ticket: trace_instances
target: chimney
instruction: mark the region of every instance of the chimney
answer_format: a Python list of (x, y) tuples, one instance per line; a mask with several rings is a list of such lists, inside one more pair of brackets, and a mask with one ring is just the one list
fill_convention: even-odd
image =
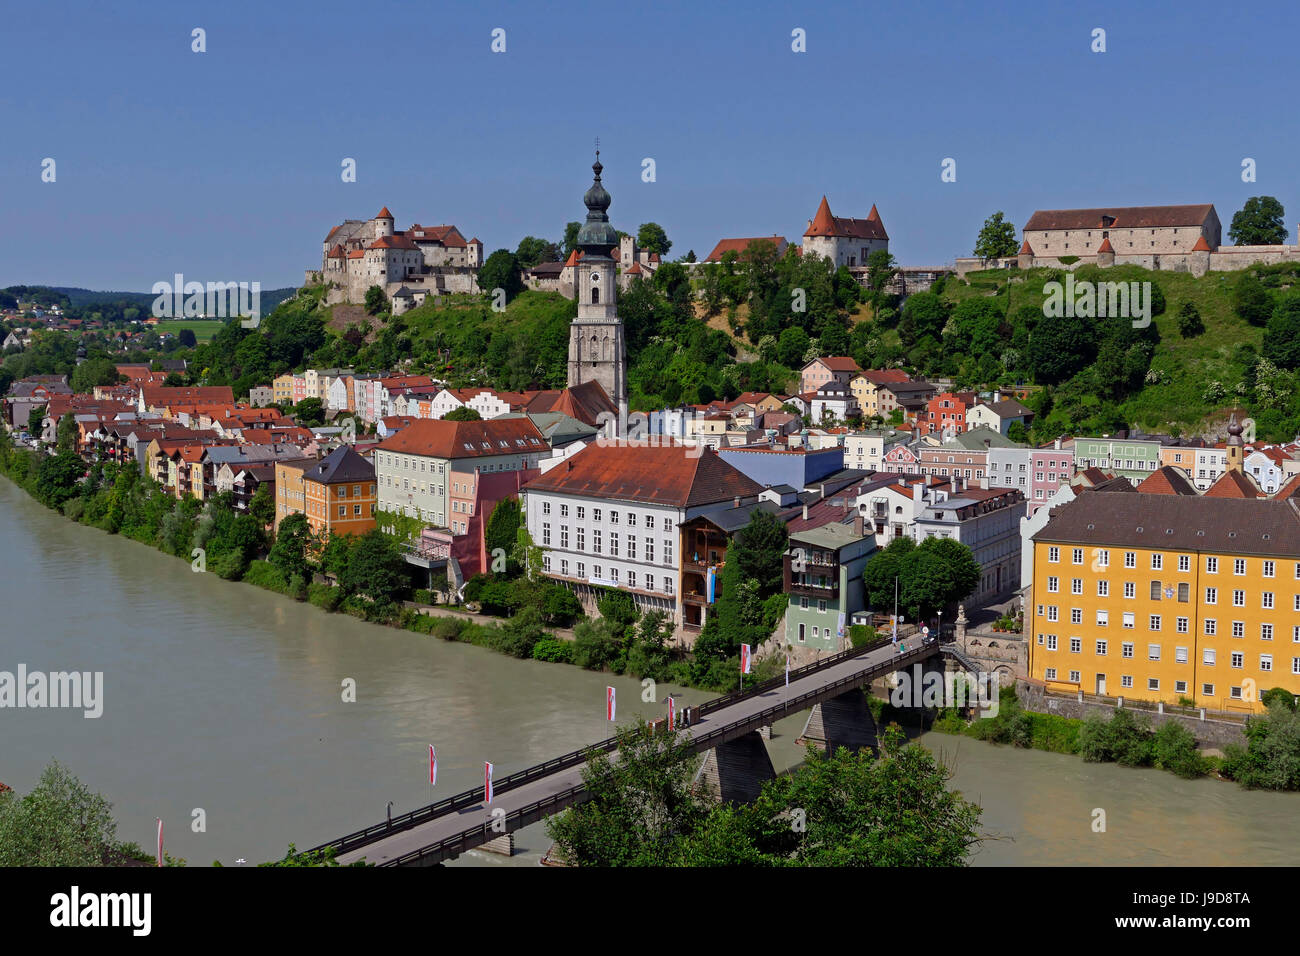
[(1061, 440), (1059, 437), (1054, 440), (1054, 449), (1059, 451), (1061, 448)]
[(737, 495), (733, 497), (733, 508), (740, 508), (741, 497)]
[(922, 500), (922, 495), (924, 486), (919, 482), (912, 486), (913, 500), (918, 502)]
[(933, 474), (927, 474), (925, 477), (925, 482), (927, 486), (932, 486), (934, 483), (934, 478)]
[(952, 492), (957, 493), (962, 490), (963, 482), (962, 478), (954, 476), (951, 483)]
[(802, 516), (804, 520), (808, 520), (808, 506), (805, 502), (802, 509)]
[(573, 471), (573, 462), (571, 458), (566, 461), (568, 471)]
[(853, 525), (853, 530), (855, 535), (859, 537), (864, 536), (864, 520), (862, 514), (858, 514), (854, 516)]

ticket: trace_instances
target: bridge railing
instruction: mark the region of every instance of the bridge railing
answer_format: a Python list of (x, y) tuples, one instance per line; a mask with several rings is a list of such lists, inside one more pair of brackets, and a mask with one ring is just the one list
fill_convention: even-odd
[[(484, 796), (484, 787), (478, 786), (440, 801), (394, 817), (389, 821), (368, 827), (303, 852), (315, 853), (330, 849), (339, 854), (358, 848), (385, 836), (421, 825), (441, 816), (481, 802)], [(617, 737), (612, 736), (591, 745), (518, 771), (492, 783), (494, 793), (500, 794), (529, 782), (584, 763), (592, 752), (608, 753), (617, 748)], [(785, 679), (782, 675), (742, 691), (738, 690), (706, 702), (699, 707), (698, 713), (703, 716), (746, 699), (784, 686)], [(890, 641), (881, 640), (835, 654), (791, 671), (790, 676), (792, 680), (813, 674), (885, 646)]]
[[(482, 844), (505, 832), (513, 832), (545, 816), (550, 808), (560, 809), (586, 800), (586, 785), (581, 783), (538, 800), (505, 815), (503, 820), (476, 824), (455, 835), (381, 864), (385, 866), (411, 866), (425, 859), (437, 862)], [(765, 726), (789, 712), (824, 698), (835, 690), (861, 685), (866, 675), (857, 673), (770, 706), (742, 721), (747, 726)], [(694, 738), (691, 745), (696, 752), (710, 749), (735, 732), (736, 724), (717, 728)], [(888, 671), (925, 654), (923, 645), (911, 651), (878, 663), (868, 674)], [(856, 654), (845, 653), (838, 656), (838, 663), (862, 654), (862, 648), (855, 648)]]

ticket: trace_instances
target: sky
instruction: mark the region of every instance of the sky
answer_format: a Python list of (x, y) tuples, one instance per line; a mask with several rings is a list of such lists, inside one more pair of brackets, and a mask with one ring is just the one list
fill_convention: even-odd
[[(50, 2), (6, 5), (0, 96), (0, 285), (42, 284), (142, 292), (180, 272), (190, 281), (259, 281), (263, 289), (302, 284), (304, 269), (319, 268), (324, 236), (342, 219), (368, 219), (388, 205), (398, 227), (451, 223), (492, 251), (534, 234), (559, 241), (566, 221), (580, 220), (597, 136), (614, 226), (634, 234), (640, 222), (658, 221), (673, 242), (670, 258), (693, 250), (702, 259), (720, 238), (779, 234), (797, 243), (824, 193), (835, 215), (862, 217), (876, 204), (902, 266), (942, 265), (971, 252), (983, 219), (999, 209), (1019, 228), (1036, 208), (1213, 202), (1225, 227), (1248, 196), (1273, 195), (1285, 205), (1291, 242), (1300, 216), (1296, 41), (1300, 6), (1293, 3), (976, 3), (962, 2), (449, 3), (420, 1)], [(1242, 182), (1243, 159), (1255, 160), (1257, 182)], [(344, 159), (356, 160), (356, 182), (341, 180)], [(941, 181), (943, 160), (955, 160), (956, 181)], [(206, 52), (193, 52), (195, 28), (205, 30)], [(1105, 52), (1092, 52), (1097, 28), (1105, 30)], [(53, 159), (54, 182), (42, 182), (44, 160)], [(504, 53), (491, 49), (496, 29), (504, 30)], [(643, 181), (644, 160), (654, 160), (654, 182)], [(803, 30), (805, 52), (795, 52), (794, 30)]]

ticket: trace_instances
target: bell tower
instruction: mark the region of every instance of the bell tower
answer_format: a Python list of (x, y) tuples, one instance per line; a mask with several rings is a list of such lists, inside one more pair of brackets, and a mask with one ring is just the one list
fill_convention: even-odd
[(612, 199), (601, 183), (602, 166), (598, 149), (593, 167), (594, 181), (583, 197), (588, 213), (577, 237), (578, 259), (575, 268), (575, 294), (578, 304), (578, 315), (571, 325), (568, 367), (568, 386), (573, 387), (593, 380), (599, 382), (618, 409), (617, 438), (627, 435), (627, 416), (626, 352), (622, 322), (617, 313), (617, 254), (619, 238), (606, 213)]

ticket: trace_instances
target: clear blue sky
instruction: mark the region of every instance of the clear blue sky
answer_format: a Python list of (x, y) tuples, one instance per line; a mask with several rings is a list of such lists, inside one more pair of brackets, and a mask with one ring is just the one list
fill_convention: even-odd
[[(780, 233), (797, 243), (823, 192), (837, 215), (861, 217), (876, 202), (902, 264), (938, 264), (969, 253), (984, 217), (1001, 208), (1019, 228), (1035, 208), (1214, 202), (1225, 225), (1249, 195), (1275, 195), (1285, 204), (1292, 238), (1300, 214), (1296, 39), (1300, 16), (1294, 3), (984, 4), (965, 3), (605, 3), (231, 2), (56, 2), (10, 7), (4, 17), (0, 168), (0, 284), (43, 283), (140, 292), (179, 271), (198, 281), (260, 281), (264, 289), (301, 282), (331, 224), (391, 208), (398, 225), (453, 223), (494, 251), (530, 234), (559, 239), (565, 222), (582, 217), (594, 136), (600, 137), (614, 225), (630, 232), (647, 219), (664, 225), (678, 253), (705, 255), (720, 237)], [(357, 159), (358, 182), (340, 181), (342, 158)], [(957, 159), (957, 182), (939, 181), (944, 157)], [(1258, 183), (1241, 182), (1241, 160), (1258, 162)], [(190, 52), (194, 27), (207, 30), (207, 53)], [(1107, 53), (1089, 51), (1094, 27), (1106, 29)], [(39, 180), (44, 157), (57, 161), (57, 183)], [(642, 158), (656, 159), (657, 182), (640, 181)], [(806, 29), (807, 53), (791, 52), (791, 30)], [(491, 53), (491, 30), (506, 29), (506, 53)]]

